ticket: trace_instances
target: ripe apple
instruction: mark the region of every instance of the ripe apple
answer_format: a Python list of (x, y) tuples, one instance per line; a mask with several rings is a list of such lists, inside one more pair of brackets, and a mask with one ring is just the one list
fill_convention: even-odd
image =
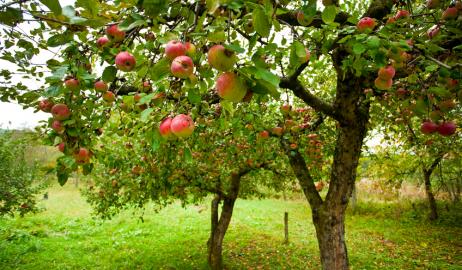
[(144, 81), (143, 84), (143, 89), (144, 91), (148, 91), (152, 89), (152, 87), (149, 81)]
[(182, 42), (176, 40), (172, 40), (167, 43), (165, 50), (166, 57), (170, 60), (172, 60), (179, 56), (182, 56), (186, 54), (186, 48)]
[(260, 132), (259, 135), (260, 138), (265, 139), (269, 138), (269, 132), (265, 130), (264, 130)]
[(113, 24), (106, 29), (106, 33), (109, 38), (117, 42), (120, 41), (122, 41), (125, 37), (125, 32), (119, 29), (117, 24)]
[(178, 137), (182, 138), (187, 137), (189, 137), (193, 132), (195, 127), (192, 118), (187, 115), (182, 114), (175, 116), (171, 122), (171, 132)]
[(435, 123), (429, 120), (427, 120), (422, 123), (420, 128), (422, 133), (425, 134), (430, 134), (436, 132), (438, 129), (438, 125)]
[(292, 143), (291, 145), (290, 143), (290, 149), (294, 150), (297, 149), (298, 145), (296, 143)]
[(409, 11), (405, 10), (399, 10), (396, 14), (394, 18), (397, 20), (401, 18), (405, 18), (410, 17), (410, 15)]
[(88, 163), (90, 159), (91, 154), (89, 150), (87, 148), (81, 147), (74, 153), (74, 157), (76, 161), (76, 162), (81, 164), (84, 163)]
[(62, 122), (58, 120), (54, 120), (51, 125), (51, 128), (56, 132), (60, 134), (62, 134), (64, 132), (65, 128), (62, 123)]
[(67, 105), (63, 104), (60, 103), (55, 105), (51, 108), (51, 112), (54, 118), (58, 120), (64, 120), (68, 118), (70, 118), (69, 117), (71, 113)]
[(244, 81), (236, 74), (232, 72), (225, 72), (218, 77), (216, 81), (216, 89), (220, 97), (227, 100), (234, 102), (238, 102), (243, 99), (247, 92), (247, 87)]
[(159, 127), (159, 131), (160, 135), (164, 138), (172, 138), (171, 126), (172, 118), (168, 117), (167, 116), (161, 123)]
[(432, 39), (439, 34), (440, 30), (440, 27), (438, 26), (434, 26), (427, 31), (427, 36), (431, 39)]
[(96, 42), (97, 46), (100, 48), (104, 47), (105, 46), (109, 43), (109, 39), (107, 37), (103, 36), (104, 37), (99, 37)]
[(291, 111), (292, 108), (291, 105), (286, 103), (286, 104), (281, 105), (280, 110), (283, 115), (288, 115)]
[(190, 42), (189, 41), (185, 43), (184, 42), (184, 46), (186, 51), (186, 55), (192, 57), (195, 55), (196, 51), (196, 46)]
[(173, 61), (171, 65), (171, 71), (174, 76), (178, 78), (187, 78), (193, 74), (194, 66), (193, 62), (191, 58), (187, 56), (177, 56)]
[(427, 8), (430, 9), (434, 9), (438, 7), (440, 3), (440, 0), (427, 0), (426, 5)]
[(104, 81), (98, 80), (100, 81), (95, 82), (94, 87), (96, 91), (101, 92), (106, 92), (108, 90), (108, 86)]
[(79, 88), (79, 82), (78, 80), (74, 78), (70, 78), (70, 79), (65, 80), (64, 85), (65, 83), (66, 88), (72, 91), (80, 89)]
[(109, 103), (110, 103), (114, 102), (116, 98), (114, 93), (110, 91), (106, 91), (102, 96), (103, 100)]
[(391, 79), (387, 80), (383, 80), (378, 77), (374, 82), (375, 86), (380, 90), (386, 90), (390, 89), (393, 83), (393, 80)]
[(66, 143), (62, 142), (57, 145), (57, 149), (61, 152), (64, 152), (65, 148), (65, 144)]
[(282, 136), (283, 132), (284, 131), (282, 127), (274, 127), (272, 130), (272, 134), (276, 135), (277, 136)]
[(458, 11), (456, 7), (449, 7), (443, 12), (442, 17), (442, 19), (445, 20), (452, 19), (456, 19), (458, 15)]
[(136, 64), (136, 60), (133, 55), (128, 52), (124, 51), (119, 53), (118, 53), (115, 59), (115, 63), (118, 69), (122, 71), (128, 72), (133, 70), (135, 68)]
[(378, 77), (382, 80), (387, 81), (391, 79), (395, 76), (395, 71), (394, 67), (390, 65), (390, 66), (380, 68), (378, 72)]
[(220, 71), (227, 71), (233, 68), (234, 64), (237, 62), (237, 58), (234, 52), (228, 49), (221, 45), (214, 45), (209, 49), (208, 54), (208, 61), (210, 65), (211, 66), (216, 69)]
[(44, 100), (40, 100), (38, 106), (39, 104), (39, 109), (43, 111), (44, 112), (50, 112), (54, 104), (53, 102), (47, 99), (42, 99)]
[(369, 17), (365, 17), (361, 19), (360, 19), (358, 23), (357, 24), (357, 30), (362, 33), (365, 32), (370, 32), (375, 28), (376, 24), (375, 20)]
[(454, 122), (450, 121), (448, 122), (444, 122), (439, 125), (437, 129), (438, 129), (438, 133), (443, 136), (449, 136), (454, 134), (456, 130), (456, 126)]

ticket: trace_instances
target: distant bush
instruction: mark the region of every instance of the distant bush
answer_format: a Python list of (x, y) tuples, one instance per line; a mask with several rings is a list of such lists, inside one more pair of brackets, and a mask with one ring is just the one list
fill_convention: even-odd
[(30, 140), (25, 136), (9, 131), (0, 131), (0, 216), (7, 215), (13, 215), (18, 214), (22, 216), (27, 213), (37, 211), (36, 202), (36, 196), (44, 187), (44, 185), (36, 181), (38, 173), (38, 167), (35, 162), (31, 162), (27, 157), (30, 144)]

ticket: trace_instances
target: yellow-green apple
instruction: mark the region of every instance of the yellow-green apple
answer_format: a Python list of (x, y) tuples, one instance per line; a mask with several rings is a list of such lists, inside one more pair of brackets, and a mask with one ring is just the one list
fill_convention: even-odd
[(159, 132), (162, 137), (167, 139), (172, 138), (172, 134), (173, 136), (171, 129), (172, 118), (168, 117), (164, 119), (159, 126)]
[(357, 30), (362, 33), (365, 32), (370, 32), (375, 28), (376, 24), (375, 20), (373, 18), (367, 17), (363, 17), (365, 18), (360, 19), (358, 23), (357, 24)]
[(394, 67), (390, 65), (390, 66), (380, 68), (378, 72), (378, 77), (382, 80), (387, 81), (391, 79), (395, 76), (395, 71)]
[(393, 80), (391, 79), (387, 80), (383, 80), (378, 77), (374, 82), (375, 85), (377, 89), (383, 90), (387, 90), (390, 89), (393, 83)]
[(103, 100), (109, 103), (110, 103), (114, 102), (116, 98), (114, 93), (110, 91), (106, 91), (102, 96)]
[(195, 55), (196, 51), (196, 46), (190, 42), (188, 41), (189, 42), (185, 42), (184, 45), (186, 51), (186, 55), (191, 56), (189, 57), (193, 57)]
[(208, 61), (210, 65), (211, 66), (216, 69), (220, 71), (227, 71), (233, 68), (234, 64), (237, 62), (237, 58), (235, 54), (232, 50), (227, 49), (222, 45), (214, 45), (209, 49), (208, 54)]
[(100, 80), (96, 82), (95, 81), (94, 87), (96, 91), (101, 92), (106, 92), (108, 90), (108, 86), (104, 81)]
[(179, 56), (185, 55), (186, 53), (186, 48), (182, 42), (176, 40), (172, 40), (168, 42), (165, 49), (165, 53), (166, 57), (170, 60), (172, 60)]
[(125, 37), (125, 32), (119, 29), (117, 24), (113, 24), (106, 29), (106, 33), (109, 38), (117, 42), (120, 41), (122, 41)]
[(187, 137), (188, 137), (193, 133), (195, 126), (193, 121), (191, 117), (187, 115), (183, 114), (181, 114), (176, 116), (172, 119), (170, 129), (171, 127), (171, 132), (178, 137), (182, 138)]
[(172, 62), (171, 67), (171, 71), (174, 76), (178, 78), (187, 78), (193, 74), (194, 66), (192, 59), (188, 56), (177, 56)]
[(53, 102), (48, 99), (42, 99), (44, 100), (40, 100), (38, 106), (39, 104), (39, 109), (43, 111), (44, 112), (50, 112), (54, 104)]
[(216, 81), (216, 89), (219, 96), (224, 99), (234, 102), (238, 102), (242, 100), (247, 92), (247, 87), (244, 81), (236, 74), (232, 72), (225, 72), (218, 77)]
[(119, 53), (118, 53), (115, 59), (115, 63), (118, 69), (122, 71), (128, 72), (133, 70), (135, 68), (136, 64), (136, 60), (134, 56), (128, 52), (124, 51)]
[(71, 113), (67, 105), (66, 104), (58, 103), (60, 104), (56, 104), (51, 108), (51, 112), (54, 118), (58, 120), (63, 120), (68, 119)]
[(454, 122), (450, 121), (449, 122), (445, 122), (441, 123), (438, 127), (438, 133), (443, 136), (449, 136), (454, 134), (456, 130), (456, 126)]

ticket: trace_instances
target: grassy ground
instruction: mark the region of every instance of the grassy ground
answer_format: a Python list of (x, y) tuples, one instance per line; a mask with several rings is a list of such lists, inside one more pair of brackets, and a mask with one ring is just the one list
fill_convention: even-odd
[[(91, 209), (71, 184), (63, 188), (54, 187), (49, 191), (50, 199), (41, 203), (47, 210), (37, 215), (14, 219), (0, 219), (0, 269), (206, 269), (206, 242), (209, 231), (209, 213), (208, 202), (200, 206), (192, 206), (184, 209), (177, 205), (170, 206), (158, 213), (153, 213), (152, 209), (147, 209), (142, 222), (134, 212), (125, 212), (110, 221), (102, 221), (91, 217)], [(350, 213), (347, 219), (347, 240), (352, 269), (462, 269), (462, 225), (455, 222), (427, 223), (414, 212), (404, 212), (392, 205), (377, 205), (365, 207), (360, 204), (354, 216)], [(225, 240), (225, 261), (228, 269), (319, 269), (319, 259), (314, 229), (306, 201), (258, 200), (238, 200), (231, 225)], [(283, 212), (288, 210), (291, 244), (283, 244)]]

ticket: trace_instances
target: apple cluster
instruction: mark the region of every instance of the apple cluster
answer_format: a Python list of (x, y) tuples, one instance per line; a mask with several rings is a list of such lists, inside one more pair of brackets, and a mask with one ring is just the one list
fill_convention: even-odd
[(165, 118), (161, 123), (159, 127), (159, 132), (162, 137), (166, 139), (172, 139), (176, 137), (181, 138), (186, 138), (192, 135), (195, 127), (194, 121), (192, 119), (189, 115), (179, 114), (173, 118), (169, 117)]

